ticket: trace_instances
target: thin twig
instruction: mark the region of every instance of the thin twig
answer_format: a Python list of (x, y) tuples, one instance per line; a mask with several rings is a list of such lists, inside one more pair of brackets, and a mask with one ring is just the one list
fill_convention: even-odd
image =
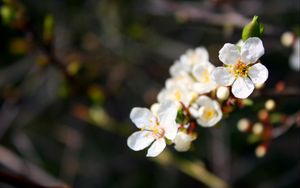
[(300, 118), (300, 111), (296, 113), (295, 114), (288, 117), (285, 121), (285, 123), (278, 127), (273, 129), (272, 133), (272, 137), (273, 139), (278, 137), (282, 135), (288, 131), (295, 123), (299, 122)]

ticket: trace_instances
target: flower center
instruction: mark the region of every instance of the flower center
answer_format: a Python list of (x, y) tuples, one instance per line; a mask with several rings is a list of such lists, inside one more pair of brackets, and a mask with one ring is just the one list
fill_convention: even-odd
[(208, 121), (210, 120), (214, 117), (216, 113), (214, 109), (210, 107), (206, 107), (202, 106), (199, 110), (200, 115), (201, 117), (204, 121)]
[(177, 90), (174, 92), (174, 96), (175, 100), (180, 101), (182, 97), (182, 95), (181, 91)]
[(235, 78), (240, 77), (247, 77), (248, 75), (249, 69), (250, 67), (246, 64), (244, 63), (239, 59), (235, 65), (234, 65), (232, 73), (233, 73)]
[(163, 128), (157, 125), (153, 128), (152, 132), (155, 138), (158, 139), (164, 137), (165, 132)]
[(207, 68), (203, 73), (201, 77), (200, 82), (205, 83), (206, 83), (210, 82), (211, 78), (210, 80), (210, 74)]

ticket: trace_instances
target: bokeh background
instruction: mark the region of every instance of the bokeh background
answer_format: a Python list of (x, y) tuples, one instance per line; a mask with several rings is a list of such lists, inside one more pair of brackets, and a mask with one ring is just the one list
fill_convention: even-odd
[[(257, 112), (264, 107), (264, 102), (272, 97), (276, 103), (275, 114), (289, 117), (300, 111), (299, 73), (289, 67), (289, 59), (294, 50), (292, 46), (284, 46), (281, 41), (282, 33), (289, 31), (295, 35), (299, 34), (300, 12), (299, 0), (193, 0), (187, 1), (177, 0), (34, 0), (5, 0), (0, 3), (1, 8), (0, 44), (0, 187), (33, 187), (38, 185), (49, 186), (127, 188), (154, 187), (163, 188), (197, 187), (290, 188), (300, 187), (300, 128), (294, 123), (272, 140), (264, 157), (256, 157), (255, 150), (260, 143), (248, 134), (239, 132), (236, 125), (239, 119), (246, 117), (255, 123), (258, 119)], [(240, 39), (243, 26), (249, 22), (254, 15), (258, 15), (265, 28), (263, 40), (266, 52), (261, 60), (269, 70), (270, 74), (265, 87), (259, 94), (253, 96), (253, 105), (234, 112), (222, 122), (221, 126), (208, 129), (198, 128), (199, 136), (188, 153), (180, 153), (173, 151), (172, 146), (157, 159), (149, 159), (145, 157), (145, 151), (135, 152), (129, 149), (126, 144), (127, 136), (136, 129), (129, 119), (129, 112), (134, 106), (148, 107), (156, 101), (157, 94), (164, 85), (164, 81), (169, 77), (169, 68), (175, 60), (188, 49), (203, 45), (208, 49), (211, 62), (216, 65), (222, 65), (218, 58), (218, 52), (225, 42), (235, 43)]]

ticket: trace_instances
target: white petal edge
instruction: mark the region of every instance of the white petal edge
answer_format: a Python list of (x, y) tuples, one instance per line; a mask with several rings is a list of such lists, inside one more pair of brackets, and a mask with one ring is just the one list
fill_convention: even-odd
[(233, 84), (232, 88), (232, 92), (234, 96), (238, 98), (243, 99), (247, 98), (253, 91), (255, 86), (254, 85), (252, 81), (248, 78), (239, 77)]
[(152, 122), (150, 122), (155, 120), (155, 117), (149, 109), (145, 108), (142, 108), (136, 107), (132, 109), (130, 114), (130, 118), (136, 126), (137, 127), (141, 129), (144, 128), (148, 129), (152, 127)]
[(212, 72), (212, 79), (218, 84), (224, 86), (228, 86), (232, 85), (233, 82), (235, 78), (233, 74), (229, 73), (229, 68), (223, 67), (219, 67), (215, 68)]
[(176, 135), (178, 128), (176, 122), (176, 118), (178, 110), (178, 108), (177, 104), (171, 101), (164, 101), (160, 106), (158, 110), (158, 116), (160, 121), (160, 125), (164, 128), (165, 132), (165, 137), (172, 140)]
[(215, 101), (213, 101), (213, 106), (217, 113), (217, 115), (214, 120), (211, 124), (212, 124), (212, 126), (216, 125), (222, 118), (223, 114), (220, 107), (219, 103)]
[(143, 149), (147, 147), (153, 142), (154, 138), (152, 135), (152, 133), (148, 131), (139, 131), (135, 132), (128, 137), (127, 142), (128, 147), (135, 151), (138, 151)]
[(243, 62), (247, 64), (251, 63), (255, 63), (264, 53), (264, 49), (262, 41), (258, 38), (257, 37), (253, 37), (248, 39), (247, 39), (241, 49), (241, 58)]
[(166, 147), (166, 143), (164, 139), (165, 138), (161, 138), (157, 140), (156, 140), (151, 146), (148, 150), (147, 155), (145, 156), (150, 157), (155, 157), (159, 155), (164, 149)]
[(267, 80), (268, 76), (268, 70), (264, 65), (260, 63), (257, 63), (252, 66), (251, 66), (248, 74), (251, 79), (252, 80), (254, 84), (261, 84), (265, 82)]
[(238, 47), (236, 45), (228, 43), (226, 43), (221, 49), (219, 52), (219, 58), (224, 64), (228, 65), (236, 63), (236, 62), (240, 57), (240, 53)]

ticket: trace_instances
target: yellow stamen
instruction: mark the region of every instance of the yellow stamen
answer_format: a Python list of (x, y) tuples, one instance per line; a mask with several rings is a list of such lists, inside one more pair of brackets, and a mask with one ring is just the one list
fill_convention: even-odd
[(178, 90), (176, 90), (174, 94), (175, 99), (178, 101), (182, 98), (182, 95), (180, 91)]
[(215, 117), (216, 112), (215, 111), (213, 108), (209, 107), (201, 107), (199, 110), (202, 118), (204, 121), (208, 121)]
[(152, 131), (155, 138), (158, 139), (164, 137), (164, 133), (165, 133), (164, 129), (159, 126), (155, 126)]
[(239, 59), (235, 65), (234, 64), (234, 68), (232, 65), (229, 65), (229, 72), (233, 74), (235, 78), (240, 77), (247, 77), (249, 72), (250, 67)]
[(200, 82), (205, 83), (207, 83), (211, 81), (210, 74), (207, 68), (203, 73), (201, 77)]

